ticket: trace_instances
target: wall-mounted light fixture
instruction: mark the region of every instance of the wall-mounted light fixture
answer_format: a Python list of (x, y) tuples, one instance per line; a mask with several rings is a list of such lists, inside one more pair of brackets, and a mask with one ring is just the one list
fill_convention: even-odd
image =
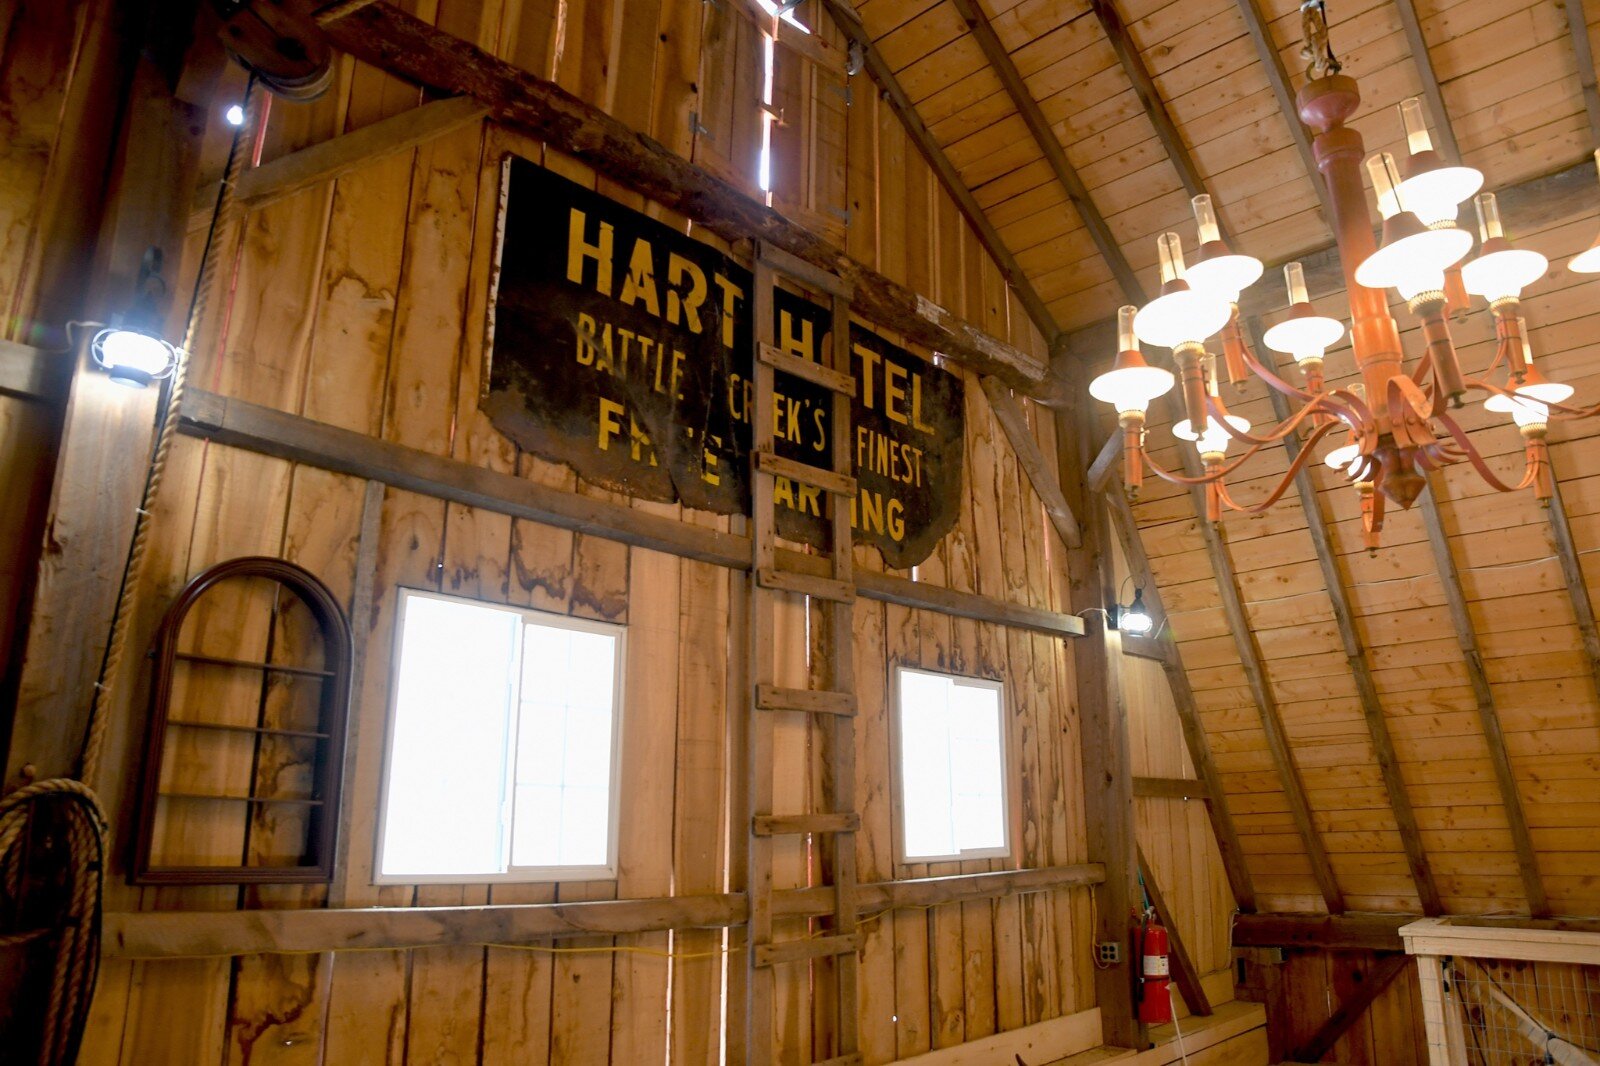
[(135, 297), (129, 309), (115, 318), (112, 325), (100, 331), (91, 342), (91, 351), (96, 363), (106, 371), (113, 382), (132, 388), (141, 388), (172, 373), (177, 364), (177, 349), (161, 336), (161, 316), (167, 288), (161, 274), (163, 257), (159, 248), (152, 247), (146, 251), (141, 263)]
[(1129, 605), (1114, 604), (1107, 612), (1109, 626), (1125, 634), (1137, 636), (1149, 635), (1154, 623), (1143, 601), (1143, 588), (1135, 585), (1135, 596)]

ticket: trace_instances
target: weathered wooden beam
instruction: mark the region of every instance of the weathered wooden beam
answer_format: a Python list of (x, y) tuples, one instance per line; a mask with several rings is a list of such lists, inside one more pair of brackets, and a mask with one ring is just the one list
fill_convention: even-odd
[(1263, 68), (1267, 76), (1280, 112), (1284, 117), (1306, 173), (1318, 196), (1324, 222), (1329, 223), (1334, 216), (1331, 200), (1315, 159), (1310, 133), (1300, 119), (1293, 89), (1280, 52), (1271, 37), (1269, 26), (1262, 13), (1259, 0), (1237, 0), (1238, 6)]
[[(1453, 919), (1426, 918), (1415, 914), (1352, 914), (1337, 916), (1314, 914), (1277, 913), (1241, 915), (1234, 920), (1232, 942), (1237, 947), (1301, 947), (1335, 950), (1404, 951), (1405, 945), (1400, 931), (1413, 921), (1448, 922)], [(1551, 930), (1600, 933), (1600, 919), (1590, 918), (1535, 919), (1510, 916), (1465, 915), (1458, 919), (1467, 925), (1466, 933), (1477, 927), (1511, 930)]]
[(1172, 652), (1172, 648), (1169, 642), (1163, 638), (1155, 638), (1124, 633), (1122, 637), (1122, 650), (1124, 654), (1161, 663), (1169, 662)]
[(1416, 67), (1440, 147), (1445, 149), (1445, 158), (1452, 162), (1460, 162), (1459, 147), (1431, 58), (1431, 54), (1422, 31), (1414, 0), (1394, 0), (1413, 61)]
[[(1346, 658), (1355, 685), (1373, 749), (1423, 912), (1429, 915), (1443, 913), (1443, 906), (1399, 765), (1398, 758), (1362, 640), (1356, 629), (1355, 615), (1336, 556), (1329, 527), (1320, 505), (1310, 463), (1298, 469), (1294, 481)], [(1291, 416), (1288, 398), (1273, 388), (1266, 389), (1275, 415), (1281, 422)], [(1288, 462), (1292, 466), (1303, 448), (1297, 433), (1282, 439)], [(1259, 320), (1249, 319), (1247, 323), (1255, 350), (1272, 358), (1262, 341)]]
[[(402, 950), (428, 947), (492, 944), (514, 945), (573, 936), (617, 935), (673, 929), (718, 928), (743, 924), (747, 911), (743, 893), (567, 903), (441, 907), (278, 909), (206, 912), (106, 913), (103, 943), (106, 958), (162, 958), (356, 950)], [(920, 907), (1093, 885), (1103, 877), (1103, 867), (1091, 864), (880, 882), (858, 885), (860, 905), (869, 910), (907, 906)], [(775, 893), (774, 913), (781, 917), (816, 917), (831, 913), (835, 903), (830, 889), (794, 889)]]
[[(185, 394), (180, 432), (455, 502), (734, 569), (749, 570), (752, 556), (748, 538), (641, 512), (613, 502), (561, 491), (512, 475), (437, 456), (266, 407), (192, 389)], [(854, 572), (858, 594), (872, 599), (1061, 636), (1082, 636), (1085, 628), (1082, 618), (865, 570)], [(785, 569), (822, 574), (819, 557), (784, 550), (779, 557)]]
[(951, 0), (955, 6), (1043, 155), (1047, 164), (1088, 229), (1092, 240), (1129, 300), (1142, 304), (1146, 298), (1137, 277), (1105, 220), (1093, 200), (1011, 57), (976, 0)]
[(1597, 695), (1600, 695), (1600, 631), (1584, 574), (1581, 568), (1559, 482), (1553, 469), (1551, 475), (1551, 498), (1548, 503), (1547, 514), (1553, 540), (1567, 590), (1582, 639), (1586, 658)]
[(996, 378), (986, 376), (981, 379), (982, 387), (999, 424), (1028, 480), (1041, 500), (1047, 516), (1067, 547), (1076, 548), (1081, 547), (1081, 528), (1078, 520), (1062, 493), (1057, 477), (1035, 441), (1023, 410), (1007, 386)]
[(1194, 799), (1209, 803), (1210, 799), (1203, 781), (1198, 779), (1150, 777), (1136, 776), (1133, 780), (1133, 795), (1139, 798), (1159, 798)]
[[(1496, 190), (1498, 204), (1509, 233), (1520, 234), (1535, 233), (1578, 217), (1593, 215), (1595, 199), (1595, 165), (1590, 159), (1545, 175)], [(1336, 245), (1328, 244), (1269, 264), (1263, 279), (1243, 293), (1239, 302), (1241, 316), (1263, 317), (1286, 308), (1285, 288), (1275, 279), (1283, 263), (1296, 260), (1303, 265), (1309, 294), (1313, 300), (1344, 290), (1345, 280)], [(1116, 337), (1116, 317), (1109, 318), (1062, 335), (1052, 349), (1069, 361), (1102, 361), (1113, 351)]]
[[(1119, 634), (1109, 626), (1105, 607), (1115, 595), (1116, 586), (1104, 499), (1088, 490), (1084, 475), (1090, 428), (1088, 420), (1070, 421), (1057, 414), (1058, 468), (1064, 495), (1083, 518), (1082, 547), (1067, 556), (1070, 605), (1086, 619), (1087, 636), (1072, 645), (1079, 708), (1088, 854), (1105, 864), (1106, 878), (1098, 893), (1098, 921), (1092, 937), (1098, 942), (1131, 943), (1130, 916), (1138, 870), (1127, 712), (1121, 681)], [(1113, 1047), (1144, 1048), (1147, 1044), (1145, 1029), (1134, 1008), (1127, 963), (1095, 970), (1096, 999), (1102, 1011), (1102, 1043)]]
[(72, 352), (50, 351), (27, 345), (0, 339), (0, 393), (27, 399), (59, 403), (65, 397), (76, 360)]
[(854, 292), (853, 311), (983, 373), (994, 374), (1023, 389), (1046, 378), (1046, 362), (988, 335), (898, 283), (854, 261), (841, 250), (709, 172), (701, 170), (657, 142), (559, 87), (380, 1), (364, 7), (324, 28), (335, 46), (380, 69), (440, 92), (473, 97), (488, 106), (494, 119), (529, 134), (604, 171), (609, 178), (694, 219), (728, 241), (759, 240), (787, 252), (848, 283)]
[(1591, 138), (1600, 144), (1600, 92), (1589, 34), (1590, 29), (1584, 5), (1580, 0), (1570, 0), (1565, 5), (1578, 74), (1582, 90)]
[(1326, 1022), (1304, 1043), (1287, 1057), (1297, 1062), (1319, 1063), (1338, 1041), (1382, 993), (1407, 969), (1411, 962), (1410, 955), (1394, 954), (1379, 959), (1363, 978), (1359, 987), (1343, 1001)]
[(1439, 513), (1437, 495), (1442, 479), (1435, 473), (1429, 477), (1429, 487), (1418, 500), (1439, 579), (1445, 595), (1452, 625), (1475, 698), (1477, 711), (1514, 844), (1519, 871), (1532, 916), (1548, 917), (1550, 909), (1515, 775), (1511, 765), (1492, 692), (1458, 572)]
[[(1169, 636), (1158, 641), (1166, 648), (1161, 660), (1188, 752), (1204, 788), (1211, 827), (1237, 907), (1244, 913), (1254, 912), (1256, 905), (1252, 882), (1237, 831), (1227, 805), (1221, 777), (1214, 761), (1179, 649)], [(1151, 613), (1165, 618), (1165, 608), (1128, 501), (1120, 486), (1112, 486), (1105, 494), (1113, 525), (1130, 572), (1142, 583)]]
[(1105, 492), (1111, 479), (1118, 473), (1124, 446), (1124, 438), (1120, 427), (1108, 437), (1089, 467), (1087, 480), (1092, 492)]
[[(1337, 915), (1346, 907), (1314, 818), (1265, 667), (1264, 659), (1249, 619), (1230, 553), (1220, 527), (1207, 520), (1204, 487), (1192, 483), (1189, 491), (1226, 619), (1257, 710), (1273, 767), (1285, 794), (1295, 826), (1305, 849), (1311, 870), (1329, 912)], [(1194, 478), (1202, 472), (1197, 454), (1191, 446), (1180, 447), (1186, 475)]]
[(1214, 1012), (1201, 982), (1201, 976), (1190, 955), (1176, 923), (1176, 919), (1161, 893), (1153, 872), (1141, 847), (1136, 849), (1139, 873), (1145, 894), (1158, 920), (1168, 933), (1170, 945), (1170, 959), (1174, 969), (1173, 980), (1191, 1013), (1198, 1016), (1209, 1016)]
[(844, 0), (821, 0), (843, 33), (860, 48), (867, 72), (883, 93), (883, 99), (895, 113), (910, 137), (976, 233), (1008, 284), (1016, 294), (1033, 322), (1048, 342), (1060, 332), (1058, 323), (942, 147), (925, 124), (920, 114), (853, 9)]

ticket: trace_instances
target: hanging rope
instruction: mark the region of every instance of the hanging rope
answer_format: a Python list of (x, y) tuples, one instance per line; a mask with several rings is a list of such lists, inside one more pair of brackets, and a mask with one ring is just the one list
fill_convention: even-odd
[(218, 236), (233, 215), (236, 185), (245, 163), (244, 138), (257, 126), (258, 95), (253, 78), (245, 99), (246, 120), (236, 130), (205, 243), (174, 372), (164, 387), (154, 442), (102, 664), (93, 690), (77, 778), (51, 778), (31, 783), (0, 798), (0, 895), (10, 903), (20, 929), (0, 935), (0, 948), (44, 953), (36, 941), (52, 941), (50, 994), (43, 1017), (37, 1060), (42, 1066), (66, 1066), (76, 1060), (98, 973), (107, 822), (96, 791), (110, 718), (108, 708), (127, 648), (135, 599), (148, 550), (151, 518), (180, 418), (191, 348), (216, 286)]

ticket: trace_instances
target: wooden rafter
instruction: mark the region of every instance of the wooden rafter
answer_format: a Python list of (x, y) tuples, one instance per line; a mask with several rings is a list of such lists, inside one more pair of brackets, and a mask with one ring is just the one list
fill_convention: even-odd
[(972, 227), (986, 250), (997, 265), (1003, 278), (1017, 295), (1031, 319), (1048, 342), (1060, 332), (1057, 322), (1023, 270), (924, 121), (853, 9), (843, 0), (821, 0), (842, 32), (861, 49), (866, 71), (882, 92), (884, 100), (896, 114), (910, 137)]
[(1310, 133), (1300, 119), (1289, 76), (1262, 13), (1259, 0), (1237, 0), (1239, 9), (1274, 94), (1275, 99), (1288, 127), (1307, 175), (1317, 192), (1324, 219), (1331, 227), (1334, 214), (1327, 188), (1316, 162)]
[(1020, 465), (1043, 505), (1047, 516), (1067, 547), (1078, 548), (1082, 543), (1080, 523), (1063, 495), (1058, 479), (1034, 439), (1021, 406), (1004, 383), (993, 377), (983, 377), (981, 384), (1004, 435), (1010, 444)]
[(1600, 631), (1585, 577), (1580, 564), (1562, 494), (1559, 480), (1551, 470), (1551, 495), (1547, 509), (1548, 521), (1566, 587), (1583, 643), (1584, 652), (1596, 691), (1600, 695)]
[(1174, 982), (1190, 1011), (1197, 1016), (1209, 1016), (1214, 1012), (1201, 982), (1200, 974), (1189, 953), (1176, 924), (1175, 917), (1166, 903), (1147, 858), (1140, 847), (1136, 849), (1139, 872), (1146, 896), (1158, 920), (1168, 932)]
[[(1225, 800), (1220, 773), (1216, 767), (1178, 646), (1168, 636), (1156, 641), (1144, 640), (1160, 645), (1161, 659), (1188, 752), (1198, 774), (1207, 803), (1207, 813), (1237, 907), (1246, 914), (1256, 909), (1254, 890), (1240, 841)], [(1155, 616), (1166, 618), (1165, 608), (1127, 498), (1119, 486), (1113, 486), (1104, 494), (1111, 521), (1130, 571), (1145, 590), (1147, 605)]]
[(1438, 509), (1437, 493), (1442, 480), (1438, 473), (1429, 477), (1429, 486), (1418, 502), (1456, 637), (1474, 695), (1477, 710), (1515, 848), (1520, 875), (1533, 917), (1547, 917), (1550, 911), (1530, 833), (1474, 627), (1459, 576)]
[(1064, 150), (1014, 62), (976, 0), (951, 0), (1041, 151), (1047, 164), (1088, 229), (1097, 248), (1129, 300), (1143, 304), (1145, 295), (1135, 273)]
[[(1333, 549), (1331, 532), (1320, 505), (1310, 465), (1300, 467), (1294, 480), (1347, 661), (1356, 687), (1368, 732), (1423, 911), (1428, 915), (1443, 914), (1443, 906), (1399, 765), (1398, 759), (1364, 646), (1355, 626), (1355, 614)], [(1281, 421), (1290, 416), (1289, 400), (1275, 389), (1267, 389), (1275, 416)], [(1293, 464), (1302, 448), (1298, 435), (1290, 434), (1282, 440), (1289, 464)], [(1266, 353), (1258, 320), (1247, 320), (1256, 352)]]
[(1590, 27), (1582, 0), (1570, 0), (1565, 5), (1569, 22), (1570, 32), (1590, 130), (1592, 137), (1600, 138), (1600, 88), (1597, 84), (1596, 69), (1589, 37)]
[(1397, 953), (1383, 958), (1368, 970), (1360, 987), (1341, 1003), (1332, 1015), (1318, 1031), (1288, 1057), (1297, 1062), (1319, 1062), (1380, 995), (1406, 970), (1412, 960), (1409, 955)]
[(904, 286), (859, 264), (841, 250), (719, 178), (689, 163), (662, 145), (547, 80), (523, 70), (383, 2), (374, 2), (324, 28), (336, 47), (391, 74), (444, 93), (472, 97), (489, 106), (492, 118), (604, 169), (610, 178), (698, 221), (725, 240), (761, 240), (847, 282), (853, 289), (856, 312), (983, 373), (992, 373), (1024, 389), (1045, 379), (1046, 362), (984, 333)]

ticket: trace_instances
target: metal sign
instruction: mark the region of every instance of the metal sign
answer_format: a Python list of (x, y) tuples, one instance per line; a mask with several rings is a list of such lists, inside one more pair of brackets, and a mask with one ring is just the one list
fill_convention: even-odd
[[(492, 328), (491, 361), (482, 406), (496, 427), (526, 451), (571, 466), (588, 481), (632, 496), (729, 514), (748, 513), (752, 337), (751, 272), (715, 249), (528, 161), (508, 156), (503, 184), (502, 231)], [(851, 441), (859, 494), (851, 503), (856, 542), (877, 545), (890, 566), (903, 569), (923, 560), (957, 521), (964, 463), (963, 388), (960, 378), (858, 326), (851, 327), (856, 394)], [(823, 468), (832, 465), (829, 394), (822, 387), (779, 373), (774, 415), (777, 453)], [(828, 349), (831, 316), (826, 308), (778, 288), (772, 344), (817, 361)], [(821, 547), (826, 545), (826, 498), (818, 489), (778, 479), (779, 535)]]

